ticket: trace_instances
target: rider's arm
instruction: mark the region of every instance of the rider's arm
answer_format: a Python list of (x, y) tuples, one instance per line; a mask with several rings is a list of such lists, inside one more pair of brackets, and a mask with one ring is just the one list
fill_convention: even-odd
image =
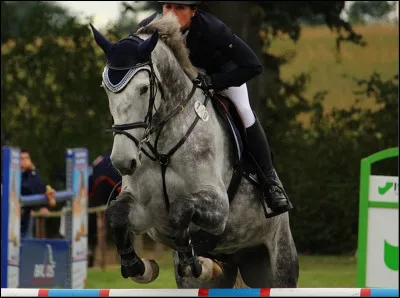
[(213, 87), (217, 90), (221, 90), (233, 86), (240, 86), (262, 72), (262, 65), (260, 60), (248, 45), (237, 36), (222, 22), (209, 14), (204, 14), (201, 21), (203, 22), (210, 40), (223, 55), (227, 57), (237, 65), (237, 67), (226, 72), (220, 73), (215, 73), (210, 76)]

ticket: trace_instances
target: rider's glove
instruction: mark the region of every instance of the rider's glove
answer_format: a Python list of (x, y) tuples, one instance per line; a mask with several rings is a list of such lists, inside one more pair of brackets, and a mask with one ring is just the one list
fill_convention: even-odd
[(208, 75), (199, 73), (197, 77), (193, 80), (194, 84), (198, 87), (204, 90), (208, 90), (213, 88), (212, 86), (211, 79)]

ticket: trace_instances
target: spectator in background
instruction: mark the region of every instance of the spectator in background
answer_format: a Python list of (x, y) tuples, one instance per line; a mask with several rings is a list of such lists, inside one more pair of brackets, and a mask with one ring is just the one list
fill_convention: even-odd
[[(107, 204), (107, 202), (114, 188), (122, 179), (119, 173), (113, 166), (110, 159), (111, 149), (104, 154), (97, 157), (92, 164), (92, 172), (89, 178), (89, 208), (102, 206)], [(89, 253), (88, 266), (91, 267), (94, 265), (95, 253), (97, 242), (97, 220), (96, 213), (89, 213), (88, 226), (89, 232), (88, 237)], [(120, 191), (120, 185), (112, 194), (110, 201), (116, 198)]]
[[(49, 201), (55, 197), (55, 190), (49, 186), (48, 189), (42, 181), (31, 159), (30, 154), (26, 149), (21, 149), (20, 157), (21, 177), (21, 195), (45, 194), (45, 195)], [(21, 222), (21, 238), (33, 238), (33, 219), (30, 212), (36, 207), (26, 206), (22, 207)], [(50, 211), (45, 207), (41, 207), (41, 213), (46, 215)]]

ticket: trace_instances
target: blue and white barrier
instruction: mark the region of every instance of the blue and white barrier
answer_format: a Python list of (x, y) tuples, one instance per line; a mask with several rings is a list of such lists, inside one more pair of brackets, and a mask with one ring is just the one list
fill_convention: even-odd
[(1, 284), (3, 296), (3, 288), (39, 288), (37, 287), (82, 289), (85, 287), (87, 272), (87, 238), (88, 224), (87, 220), (88, 178), (88, 150), (83, 148), (66, 149), (66, 190), (56, 192), (56, 204), (65, 203), (66, 210), (65, 217), (66, 234), (64, 239), (21, 239), (20, 231), (21, 207), (28, 206), (48, 205), (48, 201), (44, 194), (24, 196), (20, 195), (21, 176), (20, 165), (20, 149), (10, 147), (3, 147), (2, 189), (1, 212), (2, 219), (1, 236), (2, 247), (1, 258)]
[(217, 297), (275, 297), (281, 296), (326, 297), (399, 297), (399, 290), (395, 288), (276, 288), (234, 289), (82, 289), (78, 290), (68, 289), (22, 289), (8, 288), (6, 289), (1, 289), (1, 296), (8, 297), (125, 297)]

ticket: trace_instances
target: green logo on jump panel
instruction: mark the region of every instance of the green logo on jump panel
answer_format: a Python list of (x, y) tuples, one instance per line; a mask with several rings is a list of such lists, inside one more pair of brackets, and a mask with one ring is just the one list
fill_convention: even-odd
[(392, 188), (394, 183), (392, 182), (386, 182), (385, 186), (381, 187), (379, 185), (378, 190), (378, 191), (380, 195), (384, 195), (386, 193)]
[(394, 246), (390, 244), (385, 240), (384, 243), (384, 262), (387, 267), (392, 270), (397, 271), (399, 270), (399, 248), (398, 246)]

